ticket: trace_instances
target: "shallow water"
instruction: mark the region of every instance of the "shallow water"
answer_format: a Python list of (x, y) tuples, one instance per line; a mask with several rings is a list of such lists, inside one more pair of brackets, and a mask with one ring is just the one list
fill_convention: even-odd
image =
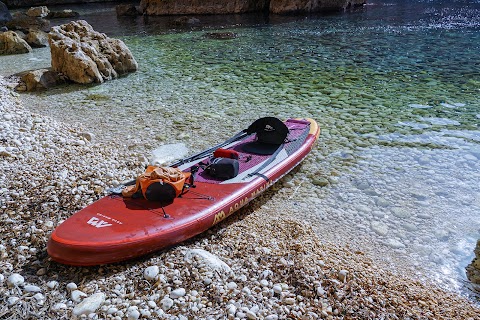
[[(369, 5), (352, 13), (304, 18), (249, 16), (205, 17), (202, 24), (191, 29), (169, 29), (168, 18), (133, 19), (99, 18), (98, 12), (114, 12), (104, 6), (92, 13), (86, 9), (84, 17), (98, 30), (123, 39), (139, 63), (139, 71), (126, 77), (97, 86), (72, 86), (23, 97), (41, 112), (74, 124), (79, 122), (104, 140), (118, 140), (140, 154), (147, 154), (162, 144), (183, 142), (194, 152), (222, 140), (260, 116), (273, 115), (283, 118), (291, 116), (316, 118), (323, 130), (317, 148), (295, 175), (291, 175), (266, 206), (274, 208), (279, 204), (289, 207), (289, 212), (311, 223), (324, 239), (375, 252), (376, 256), (400, 271), (411, 267), (426, 281), (435, 281), (447, 288), (467, 292), (464, 268), (471, 260), (476, 239), (480, 238), (480, 97), (480, 1), (369, 1)], [(0, 57), (0, 74), (5, 75), (22, 70), (49, 65), (49, 49), (40, 49), (29, 55)], [(204, 37), (205, 29), (236, 32), (237, 38), (225, 41), (209, 40)], [(329, 180), (329, 186), (320, 187), (319, 178)]]

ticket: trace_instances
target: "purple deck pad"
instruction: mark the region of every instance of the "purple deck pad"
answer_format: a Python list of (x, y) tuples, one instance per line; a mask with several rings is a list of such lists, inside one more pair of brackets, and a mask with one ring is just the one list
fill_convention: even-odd
[[(256, 140), (255, 135), (251, 135), (229, 148), (238, 152), (239, 154), (239, 174), (258, 165), (272, 156), (270, 155), (261, 155), (243, 151), (243, 146)], [(303, 135), (305, 135), (305, 131), (309, 129), (310, 122), (304, 120), (289, 119), (285, 123), (289, 130), (289, 133), (286, 139), (288, 141), (284, 145), (284, 149), (292, 149), (290, 147), (294, 144), (301, 146), (303, 142), (298, 143), (297, 139)], [(197, 174), (195, 181), (200, 182), (217, 184), (226, 181), (223, 179), (218, 179), (209, 175), (203, 168), (200, 168)]]

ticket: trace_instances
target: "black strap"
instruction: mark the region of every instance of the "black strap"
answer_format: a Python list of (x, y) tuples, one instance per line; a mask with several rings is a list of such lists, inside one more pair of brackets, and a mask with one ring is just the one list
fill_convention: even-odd
[(277, 149), (266, 162), (264, 162), (262, 166), (259, 167), (256, 171), (251, 173), (247, 175), (247, 177), (251, 177), (255, 175), (257, 175), (263, 178), (268, 182), (269, 180), (269, 178), (259, 172), (262, 170), (276, 159), (277, 156), (283, 148), (284, 144), (281, 144)]

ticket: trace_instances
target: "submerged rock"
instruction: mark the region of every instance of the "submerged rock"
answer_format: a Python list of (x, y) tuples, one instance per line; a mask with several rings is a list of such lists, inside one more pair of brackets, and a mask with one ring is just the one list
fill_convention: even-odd
[(364, 5), (366, 2), (366, 0), (321, 0), (323, 1), (317, 0), (310, 1), (300, 0), (270, 0), (270, 12), (277, 14), (305, 13), (317, 12), (334, 11), (342, 11), (352, 7)]
[(233, 39), (237, 37), (237, 34), (233, 32), (212, 32), (208, 33), (205, 33), (204, 36), (206, 38), (220, 40), (224, 40)]
[(71, 10), (69, 9), (64, 9), (66, 10), (58, 11), (50, 11), (50, 12), (47, 17), (47, 19), (52, 19), (71, 18), (75, 18), (79, 16), (79, 13)]
[(63, 73), (69, 79), (75, 82), (85, 84), (96, 82), (101, 84), (105, 81), (117, 78), (121, 75), (130, 72), (137, 71), (138, 65), (130, 51), (122, 41), (118, 39), (109, 38), (105, 34), (97, 32), (85, 20), (81, 20), (52, 28), (49, 36), (49, 41), (51, 50), (52, 62), (52, 67), (54, 71)]
[(200, 23), (200, 20), (197, 18), (189, 16), (181, 16), (181, 17), (174, 19), (171, 24), (174, 26), (189, 26), (194, 25)]

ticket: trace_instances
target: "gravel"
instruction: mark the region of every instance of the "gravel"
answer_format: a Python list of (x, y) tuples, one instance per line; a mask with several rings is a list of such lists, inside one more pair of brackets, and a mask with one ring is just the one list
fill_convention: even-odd
[[(95, 140), (95, 135), (83, 129), (82, 124), (59, 123), (53, 119), (30, 111), (20, 104), (17, 95), (10, 90), (7, 82), (0, 78), (0, 105), (2, 120), (0, 124), (0, 223), (2, 227), (0, 242), (0, 319), (70, 319), (74, 317), (93, 319), (133, 319), (146, 318), (169, 319), (347, 319), (355, 318), (374, 319), (476, 319), (480, 309), (467, 299), (434, 286), (384, 268), (364, 252), (330, 242), (320, 236), (305, 222), (285, 213), (290, 207), (265, 205), (273, 195), (268, 192), (234, 215), (205, 233), (178, 246), (130, 262), (86, 268), (65, 266), (52, 262), (46, 254), (46, 243), (52, 230), (76, 211), (105, 195), (106, 189), (134, 176), (146, 161), (121, 144)], [(374, 231), (382, 233), (388, 232), (384, 225), (374, 225)]]

